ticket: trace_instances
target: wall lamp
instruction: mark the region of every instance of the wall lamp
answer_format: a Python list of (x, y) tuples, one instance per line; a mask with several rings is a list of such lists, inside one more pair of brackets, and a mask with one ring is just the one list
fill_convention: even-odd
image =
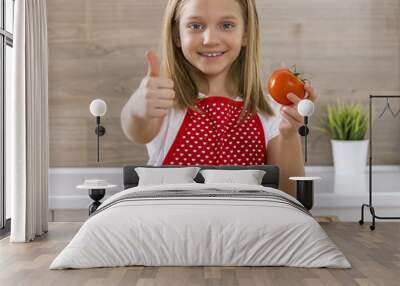
[(104, 127), (100, 125), (100, 117), (104, 116), (107, 110), (107, 106), (104, 100), (100, 99), (94, 99), (90, 104), (90, 111), (92, 115), (96, 117), (96, 125), (95, 133), (97, 136), (97, 162), (99, 162), (99, 137), (104, 135), (106, 131)]

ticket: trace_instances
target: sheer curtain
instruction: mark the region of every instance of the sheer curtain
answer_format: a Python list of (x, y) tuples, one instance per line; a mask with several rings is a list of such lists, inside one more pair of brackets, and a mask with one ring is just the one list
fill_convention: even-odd
[(47, 36), (47, 0), (21, 0), (15, 2), (15, 25), (14, 52), (13, 93), (6, 100), (6, 185), (11, 191), (11, 229), (10, 242), (28, 242), (48, 231), (48, 132), (48, 59)]

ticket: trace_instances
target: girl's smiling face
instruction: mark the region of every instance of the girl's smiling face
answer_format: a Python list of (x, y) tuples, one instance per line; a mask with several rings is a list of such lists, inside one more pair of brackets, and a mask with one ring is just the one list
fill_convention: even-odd
[(228, 71), (232, 64), (239, 55), (242, 47), (246, 45), (245, 32), (245, 27), (240, 5), (236, 0), (187, 0), (183, 7), (179, 16), (179, 38), (176, 43), (181, 49), (186, 59), (194, 66), (207, 76), (215, 76)]

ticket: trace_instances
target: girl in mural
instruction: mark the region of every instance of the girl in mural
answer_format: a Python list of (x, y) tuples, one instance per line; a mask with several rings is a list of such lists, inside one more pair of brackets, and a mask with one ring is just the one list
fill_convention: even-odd
[[(281, 189), (293, 195), (295, 190), (287, 177), (305, 175), (298, 129), (304, 120), (297, 111), (297, 103), (301, 100), (293, 94), (286, 96), (295, 104), (279, 108), (273, 108), (263, 93), (260, 75), (259, 52), (259, 22), (254, 0), (170, 0), (167, 5), (164, 19), (162, 57), (161, 66), (155, 52), (148, 51), (145, 56), (148, 63), (148, 73), (122, 110), (121, 117), (122, 127), (126, 136), (136, 143), (146, 144), (149, 156), (149, 165), (247, 165), (270, 164), (279, 166), (281, 177)], [(305, 86), (309, 99), (315, 100), (317, 96), (310, 84)]]

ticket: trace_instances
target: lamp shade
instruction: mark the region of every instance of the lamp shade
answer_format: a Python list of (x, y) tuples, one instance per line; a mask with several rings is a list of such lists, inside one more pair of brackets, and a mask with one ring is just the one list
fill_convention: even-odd
[(305, 116), (310, 116), (313, 114), (314, 110), (314, 104), (311, 100), (305, 99), (304, 99), (300, 101), (298, 105), (298, 111), (300, 115)]
[(100, 99), (96, 99), (92, 101), (90, 105), (90, 111), (93, 116), (104, 116), (107, 110), (107, 106), (104, 100)]

